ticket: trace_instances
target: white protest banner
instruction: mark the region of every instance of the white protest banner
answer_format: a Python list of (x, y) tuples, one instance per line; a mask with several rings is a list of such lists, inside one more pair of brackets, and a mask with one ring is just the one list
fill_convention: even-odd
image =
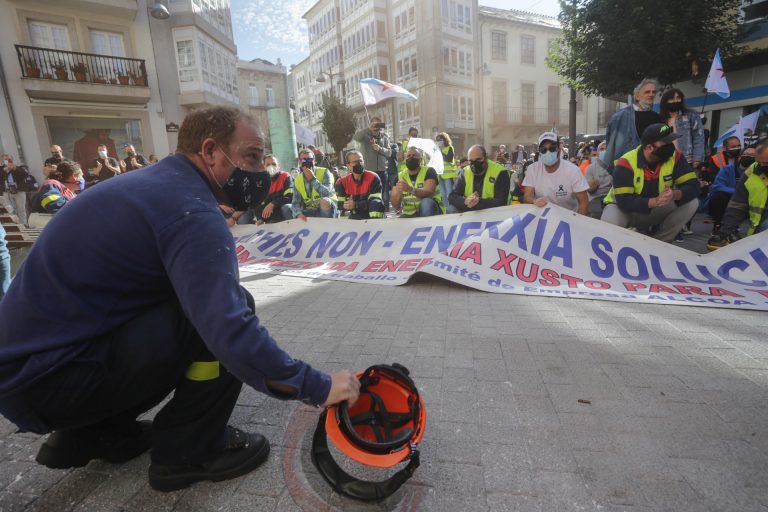
[(474, 288), (491, 292), (636, 302), (768, 310), (768, 232), (754, 235), (709, 254), (702, 255), (554, 206), (540, 208), (530, 205), (518, 205), (460, 214), (423, 218), (357, 221), (334, 219), (293, 220), (270, 225), (237, 227), (234, 231), (236, 249), (243, 277), (249, 273), (276, 272), (305, 277), (393, 285), (403, 284), (417, 271), (425, 272)]

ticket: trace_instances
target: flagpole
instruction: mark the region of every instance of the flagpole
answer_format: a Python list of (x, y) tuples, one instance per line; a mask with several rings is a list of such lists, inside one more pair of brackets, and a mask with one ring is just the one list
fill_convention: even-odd
[(705, 94), (705, 98), (703, 103), (701, 107), (700, 114), (702, 117), (704, 114), (704, 110), (708, 100), (708, 96), (709, 94), (706, 88), (704, 88)]

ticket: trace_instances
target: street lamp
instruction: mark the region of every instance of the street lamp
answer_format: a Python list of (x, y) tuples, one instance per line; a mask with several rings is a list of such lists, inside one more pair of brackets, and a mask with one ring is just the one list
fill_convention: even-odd
[(165, 5), (159, 0), (157, 0), (154, 5), (150, 11), (151, 16), (156, 19), (163, 20), (170, 18), (170, 13), (166, 5)]
[[(333, 73), (332, 71), (319, 71), (319, 75), (316, 79), (316, 82), (323, 83), (327, 82), (326, 77), (327, 76), (329, 77), (332, 94), (334, 90), (333, 77), (336, 76), (341, 76), (342, 74), (341, 72), (337, 73)], [(343, 80), (341, 81), (342, 93), (342, 98), (346, 97), (345, 84)]]

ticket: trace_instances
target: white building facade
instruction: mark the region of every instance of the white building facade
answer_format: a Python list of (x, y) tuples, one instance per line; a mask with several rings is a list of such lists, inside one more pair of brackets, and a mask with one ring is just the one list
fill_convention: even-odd
[[(545, 63), (549, 45), (562, 33), (556, 18), (515, 11), (479, 6), (477, 0), (319, 0), (303, 15), (308, 24), (310, 51), (307, 61), (296, 66), (291, 73), (298, 122), (316, 133), (319, 145), (326, 145), (320, 126), (322, 93), (329, 92), (332, 80), (336, 92), (355, 110), (358, 127), (366, 125), (368, 116), (377, 115), (386, 122), (388, 134), (398, 140), (405, 137), (409, 127), (417, 127), (422, 137), (433, 137), (439, 132), (448, 132), (457, 150), (463, 152), (471, 145), (483, 142), (489, 150), (499, 144), (532, 143), (543, 130), (555, 128), (563, 135), (567, 134), (569, 92)], [(600, 133), (619, 104), (596, 98), (583, 98), (579, 95), (577, 105), (577, 133)], [(388, 100), (364, 110), (358, 80), (371, 77), (401, 85), (418, 96), (418, 101)]]

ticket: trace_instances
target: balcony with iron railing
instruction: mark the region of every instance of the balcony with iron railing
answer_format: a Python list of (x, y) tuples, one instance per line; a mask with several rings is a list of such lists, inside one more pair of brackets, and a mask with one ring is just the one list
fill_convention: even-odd
[(488, 124), (500, 126), (505, 125), (521, 126), (532, 125), (545, 127), (560, 126), (568, 125), (569, 120), (569, 109), (528, 108), (524, 107), (508, 107), (506, 108), (492, 108), (488, 110)]
[(97, 100), (108, 101), (121, 100), (130, 103), (146, 102), (150, 95), (146, 65), (144, 60), (138, 59), (51, 49), (20, 45), (15, 45), (25, 89), (30, 97), (77, 100), (90, 96)]

